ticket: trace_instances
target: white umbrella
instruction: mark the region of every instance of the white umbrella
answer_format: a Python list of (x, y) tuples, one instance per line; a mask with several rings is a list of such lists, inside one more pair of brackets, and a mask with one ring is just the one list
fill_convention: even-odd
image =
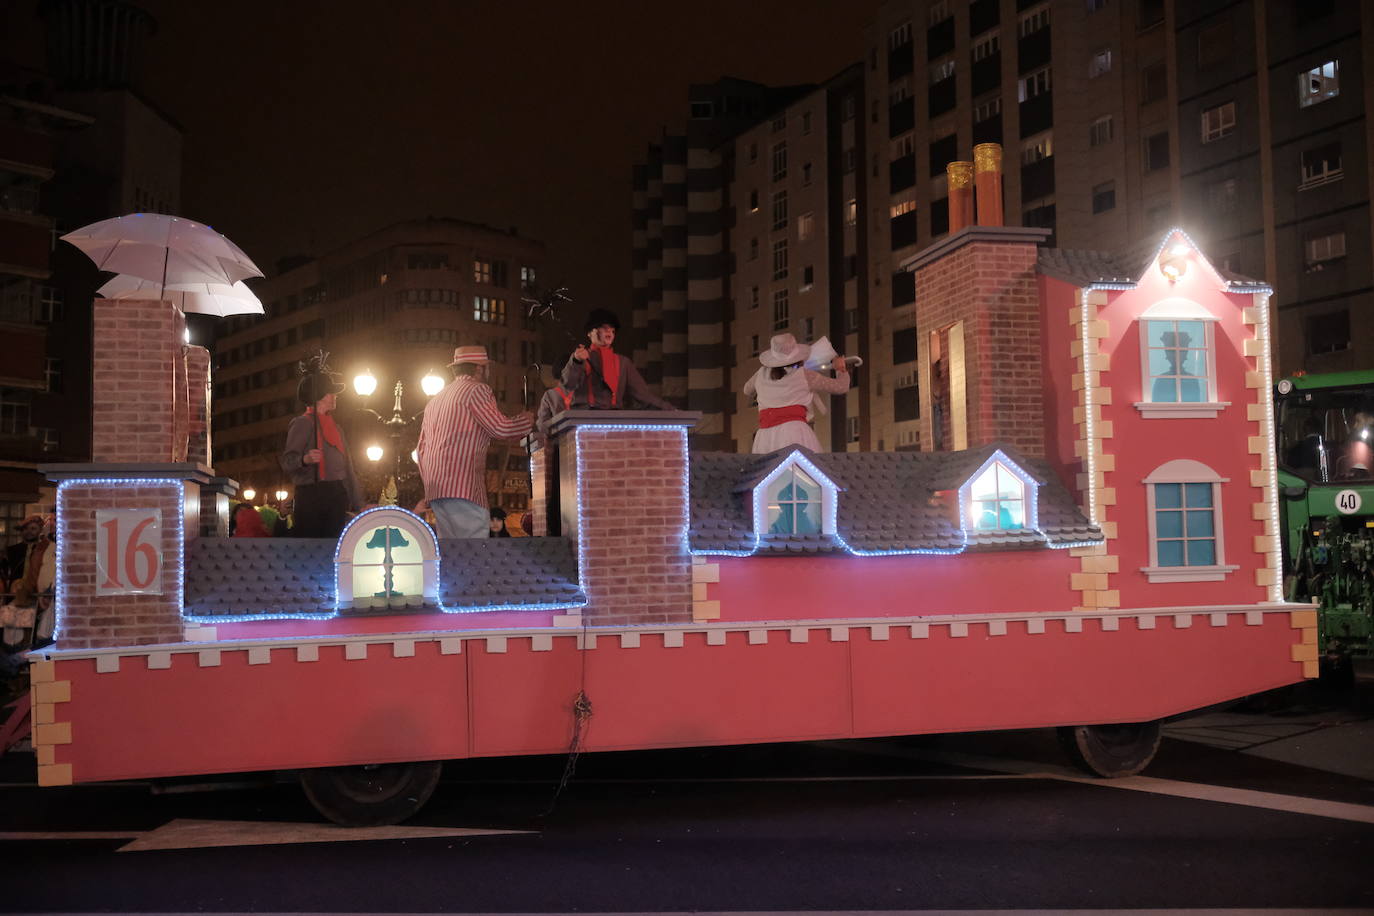
[(164, 291), (160, 283), (126, 275), (118, 275), (102, 286), (97, 292), (106, 299), (129, 299), (148, 298), (169, 301), (184, 312), (205, 314), (223, 317), (240, 314), (264, 314), (263, 304), (241, 280), (233, 284), (204, 283), (169, 284)]
[(101, 221), (61, 236), (88, 255), (101, 270), (130, 275), (168, 287), (189, 283), (230, 283), (264, 275), (241, 249), (210, 227), (182, 218), (161, 214), (137, 213)]

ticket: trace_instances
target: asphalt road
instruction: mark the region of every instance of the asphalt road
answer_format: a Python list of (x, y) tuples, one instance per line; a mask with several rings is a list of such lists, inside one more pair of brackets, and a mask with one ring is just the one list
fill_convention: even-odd
[(1354, 907), (1374, 911), (1374, 781), (1167, 738), (1146, 779), (1107, 782), (1079, 778), (1064, 765), (1050, 732), (1016, 733), (584, 756), (569, 787), (555, 799), (562, 758), (451, 763), (431, 804), (400, 831), (350, 831), (325, 825), (292, 783), (209, 792), (153, 794), (143, 784), (42, 789), (22, 784), (23, 757), (10, 756), (0, 770), (11, 779), (0, 790), (0, 849), (5, 873), (0, 912), (557, 912)]

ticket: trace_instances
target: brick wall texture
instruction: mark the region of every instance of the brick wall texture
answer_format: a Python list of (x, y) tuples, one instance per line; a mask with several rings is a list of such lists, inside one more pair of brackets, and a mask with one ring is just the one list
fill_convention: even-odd
[[(180, 599), (178, 533), (184, 523), (179, 480), (174, 486), (119, 486), (97, 483), (66, 486), (62, 491), (58, 509), (63, 527), (58, 578), (65, 586), (59, 602), (59, 644), (64, 650), (153, 644), (180, 641), (183, 633)], [(162, 595), (97, 595), (96, 551), (101, 549), (95, 514), (100, 509), (157, 507), (161, 513)]]
[(93, 308), (93, 386), (92, 457), (95, 462), (164, 462), (185, 460), (188, 419), (185, 392), (186, 372), (183, 351), (184, 316), (168, 303), (154, 300), (99, 300)]
[(963, 321), (968, 443), (973, 448), (993, 442), (1006, 442), (1030, 456), (1045, 456), (1042, 366), (1038, 293), (1036, 283), (1036, 245), (1022, 242), (972, 241), (917, 271), (917, 324), (924, 334)]
[[(579, 549), (583, 564), (583, 586), (590, 602), (584, 614), (593, 625), (685, 623), (692, 621), (691, 565), (684, 538), (687, 469), (683, 435), (679, 430), (581, 429), (576, 434), (581, 472), (579, 532), (564, 531), (580, 538)], [(573, 457), (565, 439), (563, 460)]]
[(184, 351), (187, 378), (186, 387), (188, 407), (188, 424), (186, 461), (209, 466), (211, 451), (210, 427), (211, 407), (210, 354), (205, 348), (196, 346), (185, 346)]
[(532, 518), (530, 534), (537, 537), (548, 536), (548, 515), (549, 511), (548, 492), (550, 468), (548, 466), (548, 449), (535, 450), (531, 455), (531, 480), (532, 498), (530, 504), (530, 513)]

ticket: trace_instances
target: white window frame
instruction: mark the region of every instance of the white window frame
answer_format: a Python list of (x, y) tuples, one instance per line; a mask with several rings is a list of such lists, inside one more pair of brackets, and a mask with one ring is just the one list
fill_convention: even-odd
[(772, 280), (780, 280), (787, 278), (789, 272), (788, 241), (785, 236), (772, 242)]
[(1305, 108), (1318, 104), (1340, 95), (1339, 59), (1334, 59), (1298, 74), (1299, 108)]
[[(341, 534), (334, 554), (336, 585), (339, 609), (393, 608), (398, 610), (425, 605), (438, 606), (439, 554), (435, 532), (417, 516), (403, 509), (392, 507), (383, 507), (364, 511), (350, 521)], [(418, 544), (421, 552), (422, 592), (420, 596), (404, 596), (408, 598), (420, 598), (419, 602), (399, 602), (380, 600), (370, 595), (361, 597), (354, 595), (353, 558), (360, 541), (382, 527), (396, 528)]]
[(777, 181), (787, 177), (787, 144), (785, 140), (774, 144), (771, 149), (771, 170), (772, 180)]
[(986, 100), (973, 106), (973, 119), (974, 123), (981, 123), (1001, 114), (1001, 97), (997, 96)]
[(983, 33), (974, 39), (972, 43), (972, 60), (977, 62), (992, 56), (1000, 51), (1000, 29), (993, 29)]
[(1024, 38), (1051, 25), (1050, 5), (1048, 3), (1022, 13), (1019, 18), (1018, 27), (1018, 34), (1020, 38)]
[(888, 43), (889, 49), (895, 49), (911, 42), (912, 38), (911, 25), (910, 21), (905, 21), (896, 26), (890, 31)]
[(790, 312), (789, 291), (786, 287), (772, 292), (772, 327), (775, 332), (785, 331), (790, 323)]
[(1201, 114), (1201, 143), (1206, 144), (1214, 142), (1234, 133), (1236, 126), (1236, 120), (1235, 101), (1231, 100), (1203, 110)]
[[(1300, 152), (1300, 167), (1302, 180), (1299, 186), (1299, 191), (1317, 187), (1343, 179), (1343, 148), (1339, 141), (1333, 141), (1315, 149)], [(1311, 168), (1305, 158), (1309, 152), (1315, 153), (1321, 149), (1332, 145), (1336, 146), (1338, 153), (1335, 168), (1331, 167), (1331, 158), (1324, 158), (1320, 159), (1321, 171)]]
[(1094, 79), (1112, 71), (1112, 50), (1109, 46), (1093, 51), (1090, 57), (1088, 75), (1090, 79)]
[[(1179, 297), (1170, 297), (1154, 303), (1141, 314), (1137, 321), (1139, 344), (1142, 399), (1134, 405), (1143, 417), (1149, 419), (1214, 418), (1221, 411), (1230, 406), (1230, 402), (1218, 401), (1216, 377), (1216, 349), (1215, 328), (1218, 318), (1197, 302)], [(1204, 349), (1207, 357), (1206, 400), (1201, 402), (1157, 402), (1146, 400), (1154, 379), (1150, 372), (1149, 359), (1150, 348), (1147, 329), (1149, 321), (1186, 321), (1203, 323), (1205, 336), (1204, 346), (1190, 349)]]
[(909, 212), (913, 212), (916, 208), (916, 203), (913, 196), (906, 199), (898, 201), (890, 205), (889, 212), (889, 218), (894, 219)]
[(1114, 137), (1114, 119), (1112, 115), (1107, 115), (1095, 119), (1090, 125), (1089, 136), (1089, 146), (1094, 148), (1103, 146), (1111, 142)]
[(1047, 131), (1022, 141), (1020, 153), (1020, 160), (1022, 165), (1030, 165), (1053, 156), (1054, 147), (1052, 131)]
[[(1221, 581), (1240, 567), (1225, 564), (1224, 538), (1221, 484), (1230, 482), (1203, 463), (1190, 459), (1175, 459), (1158, 467), (1142, 480), (1146, 490), (1149, 545), (1149, 565), (1140, 568), (1151, 583)], [(1159, 566), (1158, 561), (1158, 537), (1156, 511), (1156, 484), (1210, 484), (1212, 488), (1212, 501), (1214, 556), (1215, 564), (1207, 566)], [(1181, 511), (1186, 511), (1186, 497)]]
[[(994, 452), (958, 489), (961, 522), (966, 531), (973, 535), (982, 532), (1015, 531), (1038, 531), (1038, 483), (999, 449)], [(988, 473), (996, 473), (998, 467), (1021, 485), (1021, 494), (1019, 498), (1023, 510), (1022, 526), (1017, 528), (982, 528), (977, 524), (972, 493), (973, 484)], [(1008, 500), (996, 499), (998, 503)]]
[(1018, 102), (1024, 102), (1052, 91), (1052, 74), (1051, 67), (1047, 65), (1023, 77), (1018, 80)]
[(770, 535), (767, 529), (767, 510), (770, 502), (769, 493), (776, 481), (785, 474), (791, 475), (793, 469), (809, 478), (821, 488), (821, 535), (834, 535), (838, 487), (817, 468), (798, 453), (794, 452), (785, 459), (756, 486), (753, 493), (754, 527), (756, 537), (763, 543), (770, 537), (784, 537), (789, 535)]
[(788, 193), (786, 189), (782, 189), (773, 192), (771, 196), (771, 211), (772, 221), (771, 225), (773, 231), (781, 231), (786, 230), (788, 221)]
[(1321, 270), (1327, 262), (1338, 260), (1346, 256), (1346, 233), (1342, 230), (1304, 239), (1304, 246), (1305, 264), (1307, 271)]

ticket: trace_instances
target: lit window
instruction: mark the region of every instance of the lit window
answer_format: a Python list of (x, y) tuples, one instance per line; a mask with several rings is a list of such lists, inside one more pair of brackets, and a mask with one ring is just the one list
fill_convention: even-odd
[(894, 219), (907, 213), (912, 212), (916, 209), (916, 202), (912, 198), (895, 203), (890, 206), (890, 218)]
[(797, 223), (797, 233), (799, 241), (806, 241), (810, 239), (814, 233), (815, 218), (813, 214), (808, 212), (799, 216)]
[(766, 512), (764, 520), (766, 533), (776, 535), (810, 535), (821, 534), (823, 530), (824, 495), (821, 485), (796, 465), (792, 464), (786, 467), (773, 483), (768, 486)]
[(1339, 62), (1334, 60), (1322, 64), (1299, 75), (1299, 107), (1308, 107), (1339, 95)]
[(474, 296), (473, 320), (486, 323), (505, 325), (506, 321), (506, 302), (502, 299), (480, 296)]
[(438, 553), (433, 532), (415, 516), (401, 509), (375, 509), (360, 515), (343, 531), (335, 556), (337, 581), (336, 586), (341, 608), (414, 608), (436, 604)]
[(994, 461), (973, 479), (969, 492), (970, 527), (980, 530), (1019, 530), (1027, 526), (1025, 482), (1000, 461)]
[(1053, 138), (1051, 133), (1045, 133), (1022, 142), (1021, 151), (1021, 165), (1030, 165), (1053, 156)]
[(1201, 139), (1204, 144), (1216, 141), (1234, 132), (1236, 124), (1235, 102), (1227, 102), (1221, 105), (1203, 110), (1201, 117)]
[(479, 258), (474, 260), (474, 282), (481, 284), (490, 284), (492, 281), (492, 261), (488, 259)]
[(857, 224), (857, 199), (851, 198), (846, 202), (845, 211), (845, 221), (846, 225), (853, 226)]
[(1141, 315), (1142, 400), (1135, 405), (1146, 418), (1214, 417), (1229, 403), (1217, 402), (1215, 375), (1215, 317), (1198, 303), (1182, 298), (1168, 298), (1153, 304)]
[(1221, 504), (1221, 485), (1227, 481), (1205, 465), (1194, 460), (1178, 459), (1162, 465), (1145, 478), (1150, 544), (1150, 566), (1142, 568), (1151, 582), (1219, 581), (1238, 567), (1224, 565)]

